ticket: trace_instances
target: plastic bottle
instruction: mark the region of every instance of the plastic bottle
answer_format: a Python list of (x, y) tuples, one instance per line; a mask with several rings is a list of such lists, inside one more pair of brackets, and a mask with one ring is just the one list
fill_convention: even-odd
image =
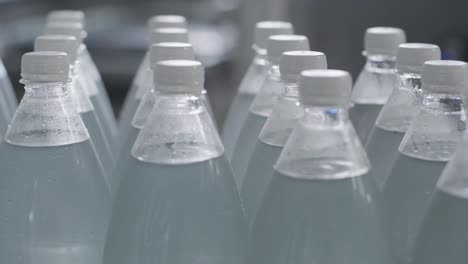
[(302, 72), (299, 88), (301, 102), (306, 109), (303, 116), (291, 134), (275, 166), (275, 171), (266, 193), (254, 225), (247, 264), (312, 263), (331, 264), (342, 263), (391, 263), (389, 258), (378, 211), (377, 188), (372, 177), (368, 176), (369, 164), (366, 154), (348, 117), (349, 98), (351, 91), (351, 77), (347, 72), (335, 70), (312, 70)]
[(465, 249), (468, 239), (468, 234), (466, 230), (465, 225), (468, 220), (468, 169), (466, 161), (468, 146), (468, 138), (465, 137), (464, 142), (458, 147), (454, 158), (447, 165), (439, 180), (428, 210), (423, 221), (417, 238), (414, 246), (412, 263), (417, 264), (422, 263), (426, 264), (445, 263), (462, 264), (468, 262), (468, 256)]
[[(135, 75), (130, 88), (125, 98), (119, 117), (119, 128), (125, 127), (126, 125), (130, 124), (132, 118), (138, 106), (138, 102), (135, 104), (137, 91), (141, 96), (146, 91), (145, 84), (148, 78), (151, 74), (148, 72), (149, 68), (149, 49), (145, 54), (143, 59), (138, 68)], [(150, 41), (149, 46), (154, 45), (153, 40), (160, 42), (182, 42), (186, 43), (189, 42), (187, 30), (182, 32), (179, 29), (179, 34), (173, 31), (172, 34), (169, 33), (165, 35), (160, 34), (159, 40), (156, 36), (157, 29), (164, 28), (174, 28), (187, 29), (187, 23), (185, 17), (173, 15), (162, 15), (160, 16), (153, 16), (148, 21), (148, 28)]]
[(110, 176), (113, 171), (115, 163), (114, 155), (111, 144), (106, 138), (105, 130), (100, 122), (90, 99), (87, 97), (85, 89), (83, 88), (86, 84), (82, 76), (78, 76), (76, 72), (76, 65), (79, 42), (75, 37), (62, 35), (48, 35), (44, 36), (40, 36), (36, 38), (34, 46), (35, 51), (57, 51), (67, 53), (70, 66), (70, 73), (71, 81), (68, 85), (69, 93), (75, 106), (77, 111), (80, 115), (90, 135), (90, 140), (96, 148), (99, 158), (106, 172), (106, 176), (110, 179)]
[(47, 23), (45, 30), (45, 35), (68, 35), (76, 37), (80, 44), (78, 52), (78, 59), (76, 63), (76, 70), (78, 75), (82, 75), (86, 82), (86, 90), (100, 119), (103, 123), (110, 141), (114, 146), (117, 142), (117, 137), (118, 133), (115, 118), (110, 100), (104, 87), (99, 85), (90, 73), (96, 67), (89, 54), (86, 47), (82, 42), (86, 35), (82, 24), (77, 23), (56, 22), (58, 23)]
[(386, 102), (391, 93), (393, 88), (397, 86), (397, 77), (395, 73), (395, 58), (399, 45), (407, 41), (404, 31), (398, 28), (382, 27), (374, 27), (366, 30), (364, 41), (365, 50), (363, 54), (368, 59), (354, 86), (351, 98), (351, 101), (354, 105), (350, 112), (350, 117), (362, 142), (365, 144), (378, 116), (381, 109)]
[(408, 43), (400, 45), (397, 54), (396, 66), (398, 77), (398, 84), (393, 90), (387, 102), (383, 107), (377, 119), (376, 123), (369, 136), (366, 148), (372, 167), (371, 174), (375, 176), (379, 187), (382, 187), (388, 175), (392, 165), (398, 153), (398, 147), (404, 135), (411, 123), (413, 119), (418, 113), (422, 102), (421, 79), (421, 72), (424, 62), (431, 60), (438, 60), (441, 56), (441, 52), (438, 46), (430, 44), (418, 43)]
[(293, 129), (296, 121), (302, 117), (303, 111), (302, 107), (299, 102), (298, 85), (300, 74), (302, 71), (310, 69), (327, 69), (327, 61), (324, 53), (313, 51), (291, 51), (285, 53), (281, 56), (280, 65), (281, 79), (284, 86), (282, 95), (274, 107), (259, 136), (247, 168), (241, 190), (241, 197), (244, 203), (244, 207), (249, 224), (252, 225), (259, 206), (262, 201), (264, 193), (270, 182), (273, 172), (273, 166)]
[(247, 116), (249, 107), (263, 84), (267, 73), (267, 42), (269, 37), (273, 35), (284, 34), (293, 34), (293, 26), (290, 22), (276, 21), (263, 21), (257, 23), (255, 27), (255, 41), (253, 48), (256, 54), (252, 61), (239, 86), (238, 91), (232, 103), (225, 120), (222, 132), (222, 139), (224, 144), (227, 157), (230, 159), (234, 150), (236, 142), (241, 131), (244, 122)]
[(267, 76), (260, 90), (249, 108), (249, 112), (244, 122), (235, 147), (231, 161), (237, 186), (241, 189), (243, 178), (247, 166), (259, 135), (266, 121), (283, 90), (283, 86), (280, 79), (280, 73), (279, 68), (280, 58), (283, 53), (288, 51), (309, 50), (309, 42), (307, 37), (299, 35), (276, 35), (270, 37), (267, 44), (268, 60), (268, 71)]
[[(151, 113), (154, 107), (159, 92), (156, 86), (154, 78), (152, 78), (151, 90), (150, 88), (143, 97), (136, 111), (129, 129), (128, 133), (122, 141), (122, 145), (112, 183), (115, 187), (111, 189), (116, 190), (127, 163), (131, 161), (132, 157), (130, 152), (140, 131), (144, 126), (148, 117)], [(192, 60), (194, 59), (194, 53), (192, 45), (187, 43), (165, 42), (151, 45), (150, 52), (150, 64), (151, 70), (158, 61), (179, 59)]]
[[(0, 99), (1, 111), (2, 111), (1, 115), (5, 116), (8, 120), (7, 121), (9, 122), (17, 108), (18, 104), (16, 95), (9, 77), (4, 65), (0, 59)], [(0, 134), (1, 135), (6, 131), (1, 129)]]
[(429, 207), (430, 198), (434, 191), (436, 183), (446, 164), (452, 157), (466, 129), (464, 104), (462, 98), (468, 89), (468, 63), (456, 61), (436, 61), (427, 61), (423, 66), (422, 77), (422, 88), (424, 95), (423, 103), (419, 113), (414, 119), (406, 133), (399, 147), (399, 152), (384, 186), (383, 191), (385, 205), (384, 216), (387, 231), (389, 236), (391, 249), (397, 263), (408, 263), (412, 246), (425, 211)]
[(219, 136), (211, 118), (200, 98), (203, 87), (203, 68), (200, 62), (183, 60), (159, 61), (155, 67), (155, 78), (160, 91), (153, 110), (140, 134), (132, 150), (132, 160), (120, 185), (115, 201), (104, 258), (104, 264), (149, 263), (215, 263), (234, 264), (243, 263), (246, 232), (246, 227), (237, 190), (229, 164), (223, 154), (224, 150)]
[(22, 59), (22, 81), (25, 85), (25, 94), (13, 118), (4, 140), (0, 145), (0, 220), (0, 263), (75, 263), (100, 264), (110, 210), (110, 192), (95, 150), (89, 139), (89, 135), (67, 92), (69, 65), (66, 54), (57, 52), (32, 52), (24, 55)]

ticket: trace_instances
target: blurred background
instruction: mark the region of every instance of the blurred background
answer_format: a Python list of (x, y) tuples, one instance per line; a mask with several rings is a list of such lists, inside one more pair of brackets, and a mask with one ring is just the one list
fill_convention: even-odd
[(83, 9), (87, 16), (86, 28), (89, 34), (85, 41), (103, 77), (117, 115), (134, 74), (148, 46), (147, 20), (150, 16), (158, 14), (178, 14), (186, 16), (189, 22), (190, 37), (198, 57), (207, 68), (206, 86), (220, 126), (241, 78), (253, 55), (251, 48), (254, 23), (258, 21), (275, 19), (288, 20), (294, 24), (297, 33), (306, 35), (310, 38), (312, 50), (325, 52), (329, 61), (329, 67), (349, 70), (355, 78), (364, 64), (364, 58), (361, 54), (363, 45), (363, 35), (366, 28), (373, 26), (394, 26), (403, 28), (406, 32), (409, 42), (425, 42), (437, 44), (442, 48), (444, 59), (467, 60), (468, 36), (468, 0), (364, 0), (358, 1), (338, 0), (132, 0), (51, 0), (47, 1), (29, 0), (0, 0), (0, 55), (15, 86), (18, 95), (22, 97), (22, 87), (18, 84), (21, 54), (32, 50), (34, 38), (41, 33), (47, 12), (54, 9)]

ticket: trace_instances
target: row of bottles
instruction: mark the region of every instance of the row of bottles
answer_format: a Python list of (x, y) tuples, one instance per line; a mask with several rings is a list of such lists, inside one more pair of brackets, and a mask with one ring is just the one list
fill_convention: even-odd
[(63, 10), (48, 14), (43, 36), (36, 37), (33, 51), (22, 56), (21, 82), (25, 87), (25, 94), (17, 108), (8, 85), (0, 86), (0, 128), (4, 136), (0, 148), (0, 261), (14, 264), (51, 263), (94, 264), (206, 263), (210, 264), (359, 263), (417, 264), (438, 263), (448, 260), (452, 263), (466, 263), (465, 243), (468, 238), (463, 232), (468, 183), (464, 161), (467, 148), (464, 96), (468, 87), (468, 64), (460, 61), (443, 61), (437, 45), (406, 42), (405, 31), (395, 28), (371, 28), (364, 33), (366, 64), (352, 90), (351, 76), (346, 71), (327, 69), (327, 55), (318, 51), (312, 51), (307, 37), (295, 34), (290, 22), (264, 21), (256, 24), (254, 49), (256, 54), (240, 86), (220, 136), (213, 120), (213, 115), (204, 85), (204, 67), (196, 58), (189, 37), (189, 25), (184, 17), (172, 15), (151, 17), (148, 23), (149, 46), (131, 86), (117, 124), (101, 77), (85, 45), (85, 15), (81, 11)]

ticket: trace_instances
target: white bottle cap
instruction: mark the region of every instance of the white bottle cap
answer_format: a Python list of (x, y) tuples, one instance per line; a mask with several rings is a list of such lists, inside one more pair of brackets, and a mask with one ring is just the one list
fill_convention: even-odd
[(340, 70), (308, 70), (302, 72), (299, 86), (300, 102), (306, 106), (339, 106), (344, 107), (348, 105), (351, 92), (352, 82), (351, 76), (348, 72)]
[(423, 43), (403, 43), (405, 44), (400, 44), (397, 53), (396, 68), (399, 73), (412, 73), (421, 74), (424, 62), (431, 60), (440, 60), (441, 56), (440, 48), (436, 45)]
[(309, 45), (309, 41), (306, 36), (298, 35), (274, 35), (269, 38), (267, 46), (268, 59), (274, 64), (279, 64), (279, 59), (283, 53), (289, 51), (308, 50), (310, 49)]
[(172, 93), (199, 93), (203, 90), (204, 78), (204, 68), (200, 62), (191, 60), (168, 60), (164, 61), (160, 61), (154, 65), (154, 80), (156, 81), (156, 85), (160, 91)]
[(454, 93), (458, 94), (463, 93), (468, 89), (468, 63), (460, 61), (446, 60), (434, 60), (425, 62), (423, 67), (422, 74), (422, 89), (425, 91), (439, 93)]
[(172, 42), (165, 42), (161, 43), (152, 44), (150, 50), (150, 64), (152, 69), (156, 63), (160, 61), (167, 60), (194, 60), (195, 58), (194, 51), (192, 45), (188, 43)]
[(65, 52), (68, 56), (69, 64), (72, 65), (76, 60), (79, 46), (79, 42), (77, 40), (74, 36), (60, 35), (44, 35), (38, 37), (35, 39), (34, 48), (35, 51), (52, 51)]
[(375, 55), (396, 56), (397, 51), (399, 45), (406, 42), (406, 37), (405, 33), (402, 29), (390, 27), (373, 27), (367, 29), (365, 35), (364, 43), (365, 47), (365, 55)]
[(184, 16), (176, 15), (158, 15), (151, 17), (148, 21), (148, 26), (150, 30), (151, 30), (164, 27), (171, 27), (186, 28), (187, 26), (187, 22), (185, 17)]
[(59, 22), (52, 22), (54, 23), (47, 24), (44, 32), (46, 36), (47, 35), (70, 35), (76, 37), (79, 42), (81, 43), (86, 36), (87, 35), (83, 28), (83, 25), (79, 23)]
[(152, 44), (166, 42), (182, 42), (187, 43), (189, 42), (188, 33), (187, 29), (183, 28), (159, 28), (151, 31), (150, 38), (150, 43)]
[(68, 61), (67, 54), (63, 52), (49, 51), (39, 51), (37, 52), (31, 52), (27, 53), (22, 56), (21, 69), (21, 75), (23, 80), (34, 82), (67, 82), (69, 78), (69, 65)]
[(294, 32), (292, 23), (281, 21), (261, 21), (256, 24), (254, 33), (255, 43), (256, 48), (261, 49), (266, 49), (269, 37), (275, 35), (293, 34)]
[(280, 67), (281, 79), (284, 81), (288, 81), (297, 82), (302, 71), (306, 70), (317, 69), (327, 69), (327, 61), (325, 53), (314, 51), (289, 51), (282, 54), (280, 60)]
[(45, 23), (62, 22), (68, 22), (84, 24), (85, 19), (85, 15), (83, 11), (79, 10), (56, 10), (49, 12), (47, 16), (47, 22)]

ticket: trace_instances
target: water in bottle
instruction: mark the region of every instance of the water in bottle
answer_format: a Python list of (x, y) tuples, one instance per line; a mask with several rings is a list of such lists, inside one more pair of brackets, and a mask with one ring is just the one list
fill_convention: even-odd
[(0, 248), (0, 263), (43, 263), (100, 264), (110, 210), (110, 194), (103, 170), (83, 122), (73, 106), (66, 88), (69, 77), (67, 54), (56, 52), (32, 52), (24, 55), (22, 61), (22, 81), (25, 85), (25, 94), (13, 118), (4, 140), (0, 145), (0, 186)]
[(418, 264), (426, 264), (445, 263), (462, 264), (468, 262), (468, 257), (465, 246), (468, 242), (468, 233), (466, 230), (466, 223), (468, 220), (468, 169), (466, 161), (468, 146), (468, 138), (465, 137), (464, 141), (457, 149), (455, 156), (447, 165), (438, 182), (428, 210), (422, 223), (414, 247), (411, 263)]
[(117, 128), (114, 114), (106, 91), (100, 91), (99, 87), (88, 73), (90, 68), (87, 64), (83, 62), (84, 53), (88, 53), (85, 45), (82, 43), (83, 39), (86, 35), (82, 24), (76, 23), (56, 22), (47, 24), (45, 30), (45, 35), (70, 35), (76, 37), (80, 43), (80, 47), (78, 51), (78, 58), (75, 67), (78, 76), (83, 76), (83, 79), (86, 83), (86, 91), (92, 102), (100, 121), (102, 121), (107, 136), (112, 145), (116, 145), (117, 139)]
[(83, 76), (77, 75), (76, 68), (77, 55), (79, 46), (79, 42), (74, 36), (56, 35), (45, 35), (36, 38), (34, 46), (35, 51), (57, 51), (67, 53), (70, 66), (70, 72), (71, 82), (68, 83), (68, 91), (76, 108), (89, 132), (91, 141), (96, 148), (100, 160), (105, 170), (107, 178), (109, 178), (114, 168), (115, 162), (112, 146), (110, 144), (106, 139), (106, 135), (102, 123), (100, 123), (91, 101), (87, 95), (84, 88), (86, 84), (83, 79)]
[(377, 120), (375, 125), (370, 134), (366, 145), (366, 149), (372, 166), (371, 174), (375, 176), (378, 186), (382, 187), (389, 173), (393, 163), (398, 153), (398, 147), (404, 135), (411, 123), (413, 119), (418, 113), (422, 102), (421, 79), (421, 71), (425, 61), (440, 59), (441, 55), (439, 47), (435, 45), (419, 43), (406, 43), (400, 45), (397, 54), (396, 65), (399, 83), (393, 90), (387, 102), (382, 109)]
[(395, 58), (398, 46), (406, 41), (405, 32), (398, 28), (377, 27), (367, 29), (364, 40), (365, 50), (363, 54), (366, 56), (367, 61), (354, 86), (351, 101), (354, 105), (350, 112), (350, 117), (362, 142), (365, 144), (382, 107), (386, 102), (391, 93), (393, 88), (397, 86), (397, 77), (394, 71), (395, 67)]
[[(119, 118), (119, 131), (120, 131), (131, 123), (134, 114), (139, 104), (139, 100), (144, 93), (148, 89), (145, 84), (152, 75), (149, 68), (149, 49), (145, 55), (137, 70), (129, 90), (125, 98)], [(148, 21), (148, 25), (150, 45), (161, 42), (182, 42), (187, 43), (189, 42), (187, 30), (172, 30), (168, 32), (165, 30), (161, 31), (157, 29), (166, 28), (173, 28), (186, 29), (187, 25), (186, 18), (182, 16), (171, 15), (152, 16)]]
[(447, 161), (451, 159), (466, 129), (463, 95), (468, 88), (468, 63), (456, 61), (440, 61), (436, 60), (426, 62), (423, 67), (422, 74), (422, 80), (423, 102), (419, 113), (414, 119), (399, 147), (399, 152), (383, 188), (385, 226), (389, 236), (391, 250), (397, 263), (408, 263), (412, 245), (424, 214), (429, 205), (430, 198), (434, 191), (437, 181), (445, 166)]
[(259, 136), (254, 150), (246, 170), (246, 173), (240, 190), (247, 219), (250, 227), (252, 225), (259, 206), (262, 202), (264, 193), (270, 182), (273, 172), (273, 166), (293, 129), (296, 122), (303, 115), (303, 109), (299, 102), (298, 87), (298, 83), (300, 74), (303, 70), (312, 69), (327, 69), (327, 64), (326, 57), (324, 53), (313, 51), (292, 51), (283, 53), (280, 60), (280, 66), (281, 78), (284, 86), (282, 95), (274, 107)]
[[(8, 74), (2, 61), (0, 59), (0, 97), (1, 95), (0, 101), (2, 114), (8, 118), (8, 122), (12, 118), (15, 111), (18, 105), (16, 95)], [(1, 134), (6, 131), (0, 131), (0, 135)]]
[(288, 51), (309, 50), (309, 42), (307, 37), (299, 35), (276, 35), (270, 37), (267, 44), (268, 61), (269, 69), (265, 80), (259, 92), (256, 96), (250, 107), (249, 112), (244, 122), (235, 147), (232, 158), (232, 165), (235, 177), (236, 183), (239, 189), (241, 189), (243, 177), (252, 153), (254, 150), (257, 139), (266, 121), (283, 90), (283, 86), (280, 80), (279, 62), (282, 54)]
[[(157, 98), (158, 92), (154, 82), (157, 77), (153, 73), (154, 78), (151, 78), (152, 82), (151, 84), (145, 84), (150, 88), (143, 97), (136, 111), (126, 137), (122, 139), (122, 144), (115, 172), (114, 173), (112, 182), (113, 190), (117, 190), (117, 187), (124, 171), (124, 169), (128, 161), (132, 159), (130, 152), (140, 131), (144, 126), (148, 117), (153, 109)], [(190, 60), (194, 59), (194, 53), (192, 45), (187, 43), (168, 42), (164, 43), (151, 44), (150, 53), (150, 64), (151, 70), (158, 61), (180, 59)]]
[(236, 142), (241, 131), (244, 122), (248, 113), (248, 109), (262, 85), (265, 79), (267, 71), (267, 42), (269, 37), (273, 35), (284, 34), (293, 34), (293, 28), (292, 23), (280, 21), (263, 21), (257, 23), (255, 27), (255, 41), (253, 48), (256, 54), (252, 61), (239, 86), (238, 91), (232, 103), (225, 120), (222, 132), (222, 138), (225, 148), (225, 152), (228, 158), (230, 159), (234, 150)]
[(203, 69), (201, 63), (195, 61), (179, 60), (160, 61), (154, 67), (159, 93), (156, 99), (155, 106), (144, 127), (141, 131), (131, 152), (132, 156), (118, 190), (114, 205), (104, 259), (104, 264), (149, 263), (195, 263), (216, 264), (220, 263), (233, 264), (243, 263), (245, 257), (246, 227), (238, 193), (228, 161), (223, 154), (224, 150), (219, 136), (211, 118), (200, 98), (203, 87)]
[(377, 188), (373, 179), (368, 173), (369, 163), (364, 150), (349, 119), (347, 110), (351, 88), (351, 77), (347, 72), (335, 70), (314, 70), (302, 72), (299, 86), (300, 100), (306, 110), (290, 136), (275, 166), (275, 171), (260, 208), (253, 229), (247, 264), (279, 264), (288, 263), (292, 264), (313, 263), (329, 264), (344, 263), (391, 263), (389, 257), (378, 211)]

